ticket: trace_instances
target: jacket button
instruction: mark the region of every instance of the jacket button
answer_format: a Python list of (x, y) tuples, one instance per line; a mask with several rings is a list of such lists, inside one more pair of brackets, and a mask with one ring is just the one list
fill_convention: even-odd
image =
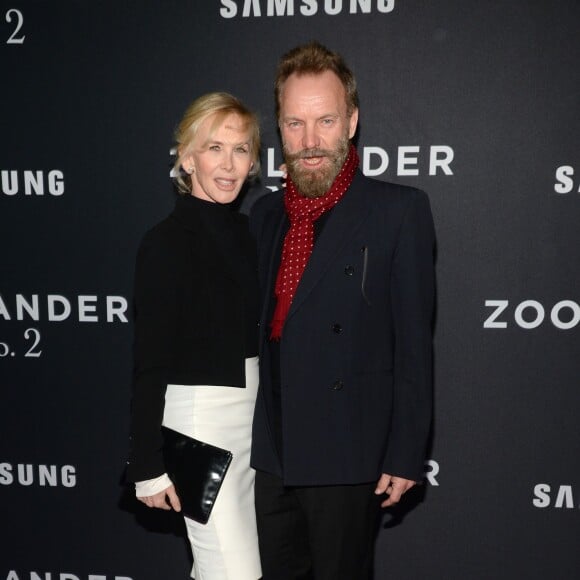
[(354, 267), (351, 265), (347, 265), (344, 270), (345, 275), (352, 276), (354, 273)]
[(342, 333), (342, 329), (343, 330), (341, 325), (337, 323), (336, 323), (332, 325), (332, 331), (337, 334), (338, 334)]
[(342, 381), (340, 380), (336, 380), (332, 385), (332, 389), (336, 391), (337, 391), (342, 389), (344, 385)]

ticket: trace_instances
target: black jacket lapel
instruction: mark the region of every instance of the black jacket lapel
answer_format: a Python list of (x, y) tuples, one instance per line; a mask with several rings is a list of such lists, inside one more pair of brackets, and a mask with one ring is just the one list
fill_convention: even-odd
[(299, 284), (288, 314), (288, 319), (295, 313), (311, 291), (324, 275), (332, 260), (349, 240), (354, 232), (362, 225), (372, 208), (372, 203), (368, 203), (367, 195), (360, 185), (361, 174), (357, 172), (351, 186), (340, 201), (334, 208), (316, 242), (314, 248)]

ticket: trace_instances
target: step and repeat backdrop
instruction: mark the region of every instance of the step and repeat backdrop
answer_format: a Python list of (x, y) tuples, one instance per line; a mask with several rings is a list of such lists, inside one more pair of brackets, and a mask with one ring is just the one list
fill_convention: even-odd
[(163, 580), (187, 578), (191, 563), (180, 517), (146, 510), (122, 484), (127, 446), (132, 360), (132, 280), (136, 248), (143, 233), (171, 210), (175, 196), (169, 177), (173, 129), (189, 102), (202, 93), (219, 89), (234, 93), (258, 112), (263, 127), (262, 178), (245, 196), (243, 209), (266, 190), (279, 185), (281, 154), (274, 115), (273, 78), (278, 57), (294, 46), (314, 38), (343, 54), (357, 76), (361, 100), (361, 118), (357, 141), (363, 171), (371, 177), (418, 186), (430, 195), (437, 231), (437, 313), (435, 329), (436, 400), (433, 435), (422, 486), (411, 491), (399, 507), (385, 512), (377, 540), (375, 580), (572, 579), (580, 577), (580, 145), (580, 3), (576, 0), (481, 2), (470, 0), (237, 0), (133, 2), (11, 1), (1, 7), (0, 270), (0, 580)]

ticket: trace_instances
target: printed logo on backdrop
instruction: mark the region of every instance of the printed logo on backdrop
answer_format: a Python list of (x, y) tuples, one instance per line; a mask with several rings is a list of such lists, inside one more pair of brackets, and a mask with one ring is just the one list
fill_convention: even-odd
[[(455, 156), (454, 149), (447, 145), (433, 145), (426, 147), (414, 146), (398, 146), (395, 153), (390, 153), (382, 147), (374, 146), (362, 146), (361, 169), (363, 174), (369, 177), (377, 177), (391, 174), (399, 177), (424, 175), (435, 176), (443, 175), (448, 176), (453, 176), (452, 164)], [(267, 150), (266, 178), (280, 179), (284, 173), (278, 169), (283, 162), (281, 152), (270, 146)], [(279, 186), (279, 181), (272, 185), (265, 184), (269, 189), (276, 190)], [(169, 154), (173, 157), (176, 153), (175, 149), (171, 149)], [(175, 177), (173, 169), (170, 170), (169, 177)]]
[(33, 198), (43, 196), (61, 197), (65, 191), (65, 180), (63, 172), (55, 169), (47, 171), (39, 170), (10, 170), (2, 169), (0, 172), (0, 182), (2, 194), (6, 196), (23, 196)]
[(2, 462), (0, 465), (0, 485), (5, 486), (42, 487), (55, 488), (53, 487), (74, 488), (77, 484), (77, 472), (76, 467), (69, 465), (62, 465), (62, 466), (42, 464), (14, 464), (7, 462)]
[(4, 580), (133, 580), (127, 576), (116, 576), (96, 574), (75, 574), (68, 572), (46, 572), (28, 571), (24, 572), (15, 570), (10, 570)]
[(15, 8), (9, 8), (4, 15), (4, 19), (7, 24), (5, 27), (6, 31), (6, 38), (5, 43), (19, 45), (24, 43), (25, 37), (23, 33), (24, 19), (23, 13), (19, 10)]
[(227, 19), (238, 17), (245, 18), (303, 16), (307, 17), (319, 14), (333, 16), (341, 14), (384, 14), (392, 12), (395, 7), (395, 0), (220, 0), (220, 17)]
[(507, 300), (485, 300), (486, 317), (483, 323), (483, 329), (505, 329), (509, 327), (518, 327), (528, 331), (543, 326), (551, 326), (561, 330), (569, 330), (577, 327), (580, 322), (580, 305), (572, 300), (562, 300), (554, 304), (545, 305), (535, 300), (527, 300), (514, 304)]
[[(389, 176), (406, 177), (425, 175), (434, 176), (454, 176), (452, 165), (455, 156), (454, 149), (447, 145), (434, 145), (422, 147), (417, 145), (409, 146), (399, 146), (389, 153), (386, 149), (378, 146), (363, 146), (361, 153), (361, 169), (364, 175), (371, 177)], [(280, 178), (283, 174), (278, 168), (283, 162), (281, 153), (271, 146), (267, 151), (267, 178)]]
[(551, 485), (547, 483), (539, 483), (534, 486), (532, 503), (535, 508), (573, 509), (580, 508), (580, 489), (576, 488), (576, 495), (572, 485), (567, 484)]
[[(37, 294), (17, 294), (11, 297), (0, 294), (0, 321), (23, 323), (27, 327), (10, 339), (6, 336), (0, 335), (0, 358), (21, 356), (25, 358), (39, 358), (42, 354), (42, 339), (40, 329), (27, 325), (37, 322), (59, 323), (69, 321), (81, 323), (128, 323), (127, 313), (128, 307), (128, 301), (125, 297), (117, 295), (100, 296), (96, 295), (78, 295), (73, 298), (58, 294), (41, 295)], [(6, 328), (3, 324), (0, 328), (0, 333)]]
[(424, 476), (425, 480), (429, 485), (434, 486), (438, 486), (440, 485), (437, 479), (440, 469), (439, 463), (432, 459), (425, 461), (425, 467)]
[(567, 194), (573, 192), (580, 193), (580, 179), (575, 183), (575, 172), (573, 167), (569, 165), (562, 165), (556, 169), (555, 178), (554, 191), (559, 194)]

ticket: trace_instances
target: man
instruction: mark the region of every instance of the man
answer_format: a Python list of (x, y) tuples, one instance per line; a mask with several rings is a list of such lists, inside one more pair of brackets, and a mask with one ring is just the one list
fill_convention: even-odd
[(358, 155), (351, 141), (357, 129), (358, 103), (355, 79), (341, 57), (315, 42), (289, 51), (279, 63), (276, 82), (277, 112), (288, 176), (286, 190), (262, 197), (252, 210), (251, 227), (258, 242), (260, 279), (264, 302), (261, 326), (261, 377), (253, 430), (252, 464), (256, 469), (256, 506), (264, 580), (361, 580), (372, 576), (373, 546), (379, 508), (395, 504), (421, 478), (431, 416), (431, 325), (434, 289), (433, 260), (434, 233), (428, 198), (416, 189), (369, 180), (358, 171)]

